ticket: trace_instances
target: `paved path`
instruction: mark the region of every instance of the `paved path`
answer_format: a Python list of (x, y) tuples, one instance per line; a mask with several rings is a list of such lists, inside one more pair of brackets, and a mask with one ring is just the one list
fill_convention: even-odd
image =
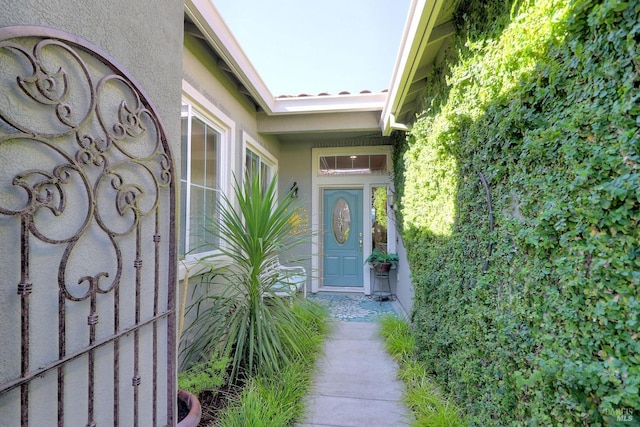
[(401, 401), (404, 384), (396, 378), (397, 364), (386, 352), (381, 338), (378, 334), (378, 323), (340, 321), (333, 324), (333, 331), (325, 343), (324, 354), (318, 359), (313, 387), (307, 398), (307, 419), (298, 427), (388, 427), (408, 425), (408, 411)]

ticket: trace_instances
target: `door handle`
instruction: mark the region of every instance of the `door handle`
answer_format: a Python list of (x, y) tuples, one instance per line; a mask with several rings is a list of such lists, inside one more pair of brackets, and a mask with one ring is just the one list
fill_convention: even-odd
[(362, 255), (363, 241), (362, 239), (363, 235), (362, 233), (359, 233), (359, 238), (360, 236), (359, 243), (359, 247), (360, 255)]

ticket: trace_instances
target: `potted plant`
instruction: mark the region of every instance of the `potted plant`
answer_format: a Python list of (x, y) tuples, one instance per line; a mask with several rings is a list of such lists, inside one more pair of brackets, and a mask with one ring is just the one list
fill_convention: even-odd
[(185, 390), (179, 389), (178, 392), (178, 422), (177, 427), (198, 427), (202, 414), (201, 404), (195, 395)]
[[(180, 388), (178, 390), (177, 402), (178, 420), (177, 427), (198, 427), (202, 414), (202, 410), (201, 405), (196, 395), (184, 389)], [(181, 298), (180, 309), (178, 313), (178, 339), (182, 336), (185, 313), (186, 295), (188, 285), (190, 269), (185, 265), (185, 275), (183, 282), (181, 293)], [(180, 377), (179, 384), (180, 386)]]
[(399, 259), (398, 255), (395, 253), (391, 253), (382, 250), (378, 248), (374, 248), (370, 254), (365, 261), (365, 263), (370, 263), (376, 271), (381, 272), (387, 272), (393, 267), (397, 266)]

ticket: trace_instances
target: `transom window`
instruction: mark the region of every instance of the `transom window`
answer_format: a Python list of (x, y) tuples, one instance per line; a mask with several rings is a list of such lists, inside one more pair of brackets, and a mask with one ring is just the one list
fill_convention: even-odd
[(341, 155), (319, 156), (319, 175), (351, 175), (374, 174), (387, 173), (387, 156), (384, 154), (354, 154), (350, 155)]
[(219, 196), (221, 169), (221, 139), (222, 129), (199, 113), (189, 104), (183, 102), (182, 109), (181, 175), (180, 180), (180, 244), (179, 251), (182, 256), (186, 254), (195, 254), (213, 250), (218, 243), (212, 234), (208, 230), (207, 224), (216, 219), (216, 209), (219, 202)]

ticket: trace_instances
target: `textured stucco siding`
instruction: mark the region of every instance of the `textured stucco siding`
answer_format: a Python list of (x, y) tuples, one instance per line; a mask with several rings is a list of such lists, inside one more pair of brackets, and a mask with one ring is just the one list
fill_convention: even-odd
[[(84, 40), (105, 54), (138, 85), (157, 113), (171, 149), (175, 164), (179, 166), (180, 117), (183, 35), (183, 4), (181, 0), (88, 1), (0, 0), (0, 27), (21, 26), (47, 27)], [(32, 293), (30, 314), (33, 326), (30, 332), (30, 371), (52, 363), (58, 358), (58, 340), (59, 262), (65, 257), (64, 246), (42, 242), (32, 236), (30, 243)], [(20, 236), (18, 215), (0, 215), (0, 250), (3, 260), (0, 270), (0, 326), (0, 385), (19, 376), (21, 339), (20, 326), (20, 298), (16, 291), (20, 276)], [(66, 364), (64, 411), (65, 425), (87, 425), (87, 355)], [(105, 375), (115, 364), (111, 343), (95, 354), (95, 400), (94, 417), (98, 425), (113, 425), (113, 374)], [(57, 423), (57, 374), (53, 370), (30, 383), (29, 425), (53, 425)], [(97, 246), (79, 247), (65, 272), (68, 277), (81, 277), (84, 271), (114, 271), (114, 251), (107, 238), (92, 231), (86, 235), (101, 237)], [(32, 142), (21, 145), (10, 140), (0, 155), (0, 176), (4, 178), (20, 168), (27, 169), (49, 154), (49, 165), (63, 162), (54, 150), (37, 150)], [(85, 347), (88, 341), (88, 301), (73, 303), (84, 310), (69, 311), (66, 324), (66, 345), (70, 352)], [(121, 388), (120, 425), (127, 424), (133, 419), (132, 377), (133, 360), (123, 356), (119, 363)], [(151, 354), (153, 347), (151, 332), (147, 329), (140, 332), (140, 401), (151, 399)], [(20, 425), (19, 387), (0, 396), (0, 426)], [(19, 111), (27, 104), (5, 87), (0, 89), (0, 108), (19, 115), (29, 129), (48, 126), (38, 123), (38, 115), (30, 116)], [(69, 224), (91, 211), (87, 198), (72, 195), (75, 190), (84, 190), (76, 173), (65, 189), (70, 207), (74, 201), (83, 208), (77, 211), (66, 209), (62, 216)], [(113, 333), (113, 321), (102, 320), (113, 318), (113, 295), (106, 293), (97, 302), (102, 321), (97, 323), (97, 340), (103, 339)], [(160, 343), (158, 348), (159, 388), (164, 390), (171, 381), (166, 377), (167, 348)], [(154, 283), (153, 248), (143, 254), (142, 281)], [(135, 251), (126, 248), (122, 254), (129, 276), (125, 276), (128, 285), (136, 280), (131, 274)], [(141, 318), (148, 319), (153, 311), (153, 300), (143, 293), (141, 305)], [(164, 426), (167, 401), (166, 393), (158, 398), (158, 423)], [(3, 63), (9, 56), (0, 57), (0, 73), (14, 72), (18, 61)], [(139, 415), (142, 425), (151, 425), (151, 410), (144, 406)], [(166, 251), (160, 258), (160, 269), (165, 278), (170, 260)], [(76, 91), (70, 97), (72, 103), (87, 106), (90, 101), (81, 102), (83, 94)], [(121, 312), (131, 308), (133, 295), (122, 296)], [(119, 339), (120, 349), (133, 346), (132, 334)], [(69, 229), (46, 227), (51, 236), (68, 234)], [(19, 192), (0, 194), (0, 204)], [(163, 244), (168, 241), (168, 219), (164, 223)], [(0, 131), (16, 132), (0, 121)], [(123, 238), (122, 247), (131, 247), (132, 239)], [(165, 288), (159, 297), (166, 307), (167, 295)], [(70, 75), (70, 82), (76, 84), (80, 73)], [(165, 203), (161, 214), (165, 219), (170, 215)], [(145, 228), (141, 231), (147, 236), (153, 235), (154, 229)], [(159, 321), (159, 329), (166, 328), (166, 322)], [(93, 122), (86, 124), (96, 130), (98, 126)], [(40, 214), (44, 221), (53, 217)], [(122, 325), (131, 320), (122, 317)]]
[(125, 70), (130, 73), (147, 94), (157, 109), (169, 140), (177, 144), (180, 139), (180, 123), (179, 119), (182, 65), (183, 2), (178, 0), (149, 0), (69, 1), (30, 0), (14, 1), (5, 0), (1, 2), (0, 26), (29, 25), (43, 26), (65, 31), (86, 40), (106, 52)]

